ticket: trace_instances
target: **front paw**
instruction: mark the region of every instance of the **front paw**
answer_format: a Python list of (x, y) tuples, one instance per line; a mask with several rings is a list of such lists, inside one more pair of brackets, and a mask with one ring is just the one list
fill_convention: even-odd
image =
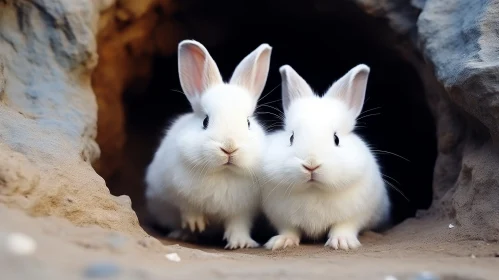
[(225, 249), (229, 249), (234, 250), (232, 249), (247, 248), (253, 248), (261, 246), (256, 242), (249, 236), (246, 234), (236, 234), (238, 233), (230, 235), (223, 238), (227, 240), (227, 246), (226, 244)]
[(344, 250), (355, 249), (359, 248), (362, 245), (355, 234), (342, 234), (340, 235), (334, 235), (330, 237), (327, 241), (325, 245), (333, 248), (336, 250), (340, 249)]
[(299, 246), (300, 241), (299, 237), (292, 235), (278, 235), (273, 237), (265, 244), (265, 248), (270, 250), (274, 250), (283, 249), (287, 247), (290, 247)]
[(182, 220), (181, 225), (183, 229), (187, 228), (188, 227), (191, 231), (192, 232), (196, 232), (196, 229), (199, 233), (203, 232), (208, 224), (208, 221), (203, 214), (186, 214), (182, 216)]

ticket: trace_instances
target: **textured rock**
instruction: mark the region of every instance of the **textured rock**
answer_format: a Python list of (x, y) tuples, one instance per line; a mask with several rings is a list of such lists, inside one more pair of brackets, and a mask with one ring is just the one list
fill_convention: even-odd
[(129, 199), (111, 197), (103, 179), (96, 174), (89, 164), (99, 157), (99, 148), (94, 140), (96, 136), (97, 106), (90, 82), (90, 75), (97, 62), (95, 33), (100, 5), (94, 5), (94, 1), (53, 0), (47, 1), (8, 1), (0, 1), (0, 197), (0, 201), (8, 206), (23, 209), (30, 214), (40, 216), (49, 215), (67, 218), (76, 225), (97, 225), (135, 235), (146, 236), (139, 226), (135, 213), (131, 210)]
[(499, 48), (497, 43), (499, 7), (499, 1), (428, 0), (418, 20), (419, 35), (424, 55), (433, 66), (436, 77), (443, 85), (446, 91), (438, 99), (436, 104), (438, 111), (436, 115), (439, 141), (439, 155), (435, 168), (434, 197), (434, 208), (456, 219), (463, 235), (467, 237), (491, 240), (499, 240), (499, 222), (496, 218), (499, 214), (499, 177), (497, 170), (499, 163), (498, 143), (499, 139)]
[[(499, 7), (499, 1), (428, 0), (408, 1), (387, 0), (383, 1), (354, 0), (367, 13), (387, 20), (389, 25), (401, 35), (407, 35), (412, 40), (404, 43), (403, 39), (396, 43), (400, 52), (417, 69), (425, 87), (425, 95), (436, 122), (438, 143), (438, 156), (435, 164), (433, 185), (434, 197), (430, 214), (444, 215), (455, 219), (460, 227), (456, 230), (466, 238), (493, 240), (499, 240), (499, 222), (493, 218), (499, 215), (499, 177), (496, 170), (499, 163), (498, 141), (499, 137), (499, 110), (497, 105), (499, 96), (499, 48), (497, 42)], [(419, 54), (424, 54), (425, 60), (421, 59)]]
[(146, 87), (152, 75), (152, 65), (155, 54), (171, 55), (176, 51), (176, 47), (180, 34), (176, 23), (167, 16), (172, 12), (173, 8), (168, 1), (147, 0), (139, 1), (122, 0), (106, 7), (99, 20), (98, 27), (99, 31), (97, 39), (98, 47), (99, 63), (92, 75), (92, 85), (98, 102), (98, 126), (97, 141), (102, 150), (100, 158), (93, 165), (99, 174), (107, 179), (122, 165), (122, 153), (126, 138), (125, 131), (125, 114), (123, 106), (123, 96), (127, 91), (141, 94)]
[(445, 1), (428, 1), (422, 13), (418, 23), (424, 53), (435, 67), (435, 74), (449, 92), (449, 97), (466, 112), (486, 126), (487, 131), (482, 131), (490, 134), (495, 142), (499, 142), (499, 111), (497, 107), (497, 93), (499, 93), (498, 73), (499, 65), (499, 48), (497, 44), (497, 33), (499, 29), (497, 22), (497, 17), (499, 13), (499, 1), (469, 1), (447, 0)]
[(415, 35), (416, 20), (419, 14), (420, 1), (412, 1), (415, 3), (409, 3), (409, 1), (401, 0), (353, 0), (363, 11), (372, 16), (385, 18), (392, 29), (397, 31), (397, 33), (404, 35)]

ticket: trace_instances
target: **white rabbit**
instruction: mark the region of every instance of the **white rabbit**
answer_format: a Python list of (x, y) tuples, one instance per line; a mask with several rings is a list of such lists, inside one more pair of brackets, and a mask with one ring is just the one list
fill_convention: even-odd
[(176, 119), (168, 130), (147, 170), (146, 179), (146, 198), (149, 211), (159, 225), (173, 229), (171, 236), (179, 237), (182, 230), (188, 227), (191, 232), (203, 232), (208, 224), (224, 231), (224, 237), (227, 241), (226, 247), (231, 249), (260, 246), (249, 236), (253, 221), (260, 208), (260, 188), (257, 183), (265, 140), (265, 132), (253, 115), (256, 105), (265, 85), (270, 63), (271, 47), (267, 44), (263, 44), (243, 59), (237, 67), (228, 83), (224, 83), (216, 64), (204, 46), (198, 42), (190, 40), (180, 42), (178, 50), (179, 75), (182, 88), (194, 112), (185, 114)]
[(299, 245), (301, 236), (317, 239), (327, 234), (328, 238), (325, 246), (347, 250), (359, 247), (358, 233), (364, 229), (370, 229), (389, 220), (390, 203), (386, 188), (377, 161), (364, 141), (353, 132), (358, 117), (363, 106), (368, 76), (370, 69), (365, 65), (358, 65), (331, 86), (325, 95), (321, 97), (315, 94), (308, 84), (289, 66), (285, 65), (279, 69), (282, 80), (282, 97), (285, 116), (284, 130), (270, 134), (267, 138), (268, 143), (264, 157), (263, 177), (265, 181), (262, 185), (262, 203), (264, 212), (278, 231), (278, 235), (271, 238), (264, 246), (268, 249), (277, 249)]

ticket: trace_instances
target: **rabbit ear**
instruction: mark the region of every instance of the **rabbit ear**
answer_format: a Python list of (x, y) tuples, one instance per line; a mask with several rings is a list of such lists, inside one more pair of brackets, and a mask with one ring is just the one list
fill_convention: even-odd
[(346, 103), (350, 110), (354, 115), (356, 119), (362, 110), (364, 102), (368, 78), (370, 72), (370, 68), (367, 65), (361, 64), (353, 68), (346, 74), (333, 84), (330, 88), (325, 95), (326, 96), (338, 98)]
[(178, 51), (178, 62), (180, 83), (185, 94), (190, 101), (197, 98), (205, 92), (210, 87), (216, 84), (224, 83), (223, 81), (218, 68), (216, 64), (204, 46), (198, 42), (193, 40), (184, 40), (179, 44)]
[(230, 80), (230, 84), (235, 84), (245, 88), (253, 94), (257, 101), (264, 88), (267, 78), (269, 70), (271, 52), (272, 48), (267, 44), (262, 44), (242, 60), (236, 68)]
[(290, 65), (285, 65), (278, 68), (281, 75), (282, 85), (282, 95), (283, 108), (286, 112), (292, 101), (298, 98), (314, 95), (313, 91), (307, 83)]

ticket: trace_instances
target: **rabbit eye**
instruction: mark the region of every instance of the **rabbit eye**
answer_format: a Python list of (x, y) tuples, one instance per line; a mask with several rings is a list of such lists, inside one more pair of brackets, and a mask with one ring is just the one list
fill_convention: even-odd
[(250, 122), (249, 118), (247, 119), (248, 129), (250, 129)]
[(209, 118), (207, 114), (203, 121), (203, 129), (207, 129), (209, 122)]
[(293, 143), (294, 139), (294, 131), (293, 131), (291, 136), (290, 137), (290, 147)]
[(336, 146), (340, 145), (339, 144), (339, 139), (336, 133), (334, 133), (334, 141)]

